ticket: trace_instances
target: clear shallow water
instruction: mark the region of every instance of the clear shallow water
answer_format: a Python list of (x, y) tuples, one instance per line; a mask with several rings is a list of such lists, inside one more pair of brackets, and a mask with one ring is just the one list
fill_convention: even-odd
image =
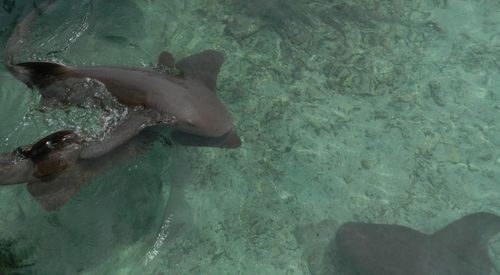
[[(152, 66), (161, 50), (168, 50), (178, 58), (210, 48), (225, 51), (226, 60), (218, 80), (218, 94), (234, 116), (244, 146), (236, 150), (197, 148), (168, 148), (157, 142), (146, 153), (95, 178), (67, 205), (58, 212), (46, 213), (28, 194), (23, 185), (0, 188), (0, 238), (14, 241), (16, 253), (25, 257), (33, 274), (323, 274), (326, 267), (319, 259), (341, 223), (355, 221), (399, 224), (430, 233), (467, 214), (482, 211), (500, 214), (498, 93), (500, 86), (500, 3), (493, 1), (272, 1), (207, 0), (183, 1), (101, 1), (60, 2), (50, 16), (42, 18), (35, 31), (34, 46), (23, 51), (24, 58), (49, 58), (72, 64), (138, 66)], [(7, 151), (64, 127), (96, 127), (90, 110), (44, 114), (34, 111), (38, 97), (2, 69), (0, 73), (0, 150)], [(186, 225), (179, 233), (168, 221), (171, 208), (168, 203), (173, 182), (182, 184), (189, 207), (175, 217), (185, 218)], [(18, 1), (12, 13), (0, 12), (2, 42), (6, 40), (17, 15), (31, 9), (30, 1)], [(498, 237), (489, 244), (491, 260), (500, 267)]]

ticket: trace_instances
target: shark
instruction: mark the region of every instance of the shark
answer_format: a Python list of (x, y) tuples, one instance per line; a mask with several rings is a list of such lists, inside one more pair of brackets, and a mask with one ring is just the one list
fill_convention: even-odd
[[(93, 98), (93, 92), (88, 89), (96, 83), (102, 87), (121, 104), (131, 110), (111, 131), (110, 138), (101, 140), (99, 145), (101, 155), (107, 153), (102, 148), (107, 147), (108, 151), (122, 144), (146, 127), (159, 124), (168, 126), (173, 141), (182, 145), (227, 148), (238, 148), (241, 144), (241, 139), (234, 129), (233, 120), (229, 112), (216, 93), (217, 78), (224, 61), (224, 53), (214, 50), (206, 50), (176, 61), (171, 53), (164, 51), (158, 56), (158, 66), (154, 69), (104, 66), (72, 66), (65, 64), (44, 61), (22, 62), (15, 61), (17, 54), (22, 45), (29, 40), (29, 29), (38, 16), (46, 12), (56, 1), (47, 0), (33, 9), (15, 28), (5, 47), (4, 64), (11, 74), (31, 88), (36, 88), (40, 92), (42, 105), (53, 106), (82, 105), (84, 101)], [(91, 158), (100, 156), (91, 150), (81, 156)], [(98, 103), (106, 105), (102, 100), (97, 99)]]
[[(149, 127), (109, 152), (105, 147), (108, 152), (95, 158), (82, 158), (81, 155), (87, 145), (79, 134), (72, 130), (63, 130), (52, 133), (40, 139), (32, 144), (21, 146), (10, 152), (0, 153), (0, 185), (13, 185), (27, 183), (28, 193), (48, 211), (54, 211), (60, 208), (66, 203), (91, 179), (102, 174), (121, 163), (134, 158), (149, 148), (152, 143), (158, 140), (163, 140), (166, 145), (165, 138), (158, 132)], [(183, 201), (182, 190), (173, 188), (177, 201)], [(93, 150), (98, 149), (94, 145)]]
[(466, 216), (447, 225), (433, 234), (429, 235), (405, 226), (389, 224), (381, 224), (354, 222), (349, 222), (341, 225), (336, 234), (335, 243), (337, 251), (343, 262), (359, 275), (420, 275), (424, 274), (435, 275), (488, 275), (492, 270), (492, 265), (488, 252), (487, 244), (490, 239), (500, 231), (500, 217), (494, 214), (483, 212), (478, 212)]
[[(114, 249), (114, 242), (118, 240), (122, 246), (124, 240), (136, 242), (143, 232), (154, 229), (153, 225), (159, 226), (155, 218), (163, 212), (157, 206), (164, 207), (163, 213), (168, 218), (160, 230), (157, 241), (151, 251), (153, 259), (161, 245), (181, 236), (190, 236), (197, 232), (193, 219), (193, 212), (184, 190), (192, 174), (189, 156), (182, 148), (171, 147), (169, 151), (172, 165), (168, 174), (169, 195), (165, 205), (163, 198), (163, 180), (155, 176), (148, 178), (147, 189), (154, 189), (140, 195), (130, 193), (130, 187), (139, 192), (136, 185), (144, 185), (144, 182), (134, 182), (134, 179), (145, 179), (131, 175), (126, 169), (115, 170), (106, 177), (113, 177), (112, 182), (102, 182), (98, 196), (92, 191), (92, 200), (73, 199), (73, 205), (64, 206), (72, 201), (74, 196), (95, 177), (99, 177), (111, 169), (138, 156), (151, 149), (151, 145), (169, 145), (163, 132), (153, 127), (144, 130), (111, 151), (99, 157), (91, 159), (83, 159), (79, 156), (86, 146), (79, 134), (71, 130), (63, 130), (52, 133), (31, 144), (18, 147), (10, 152), (0, 153), (0, 185), (27, 184), (27, 191), (49, 214), (61, 217), (56, 211), (60, 210), (80, 213), (78, 224), (96, 223), (101, 226), (90, 226), (82, 231), (80, 235), (88, 237), (93, 233), (102, 232), (102, 228), (111, 229), (111, 225), (118, 225), (129, 220), (147, 226), (139, 231), (131, 226), (106, 232), (105, 248)], [(49, 272), (55, 272), (53, 267), (29, 251), (20, 250), (15, 244), (22, 243), (18, 238), (14, 240), (0, 240), (0, 269), (2, 274), (28, 274)], [(83, 263), (58, 266), (55, 270), (67, 273), (69, 269), (75, 272), (92, 266), (100, 260), (99, 256), (88, 259)], [(140, 204), (140, 211), (128, 211), (126, 220), (111, 214), (120, 212), (120, 206), (127, 206)], [(103, 224), (100, 221), (103, 217), (115, 217)], [(113, 200), (118, 194), (126, 196), (117, 201)], [(125, 182), (126, 185), (117, 188), (116, 182)], [(144, 209), (156, 210), (149, 214), (144, 214)], [(59, 230), (65, 231), (69, 229), (63, 225)], [(90, 248), (96, 250), (102, 248), (102, 245)], [(95, 208), (100, 210), (96, 218), (95, 213)], [(21, 212), (23, 207), (21, 203), (18, 207)], [(160, 186), (154, 181), (159, 180)], [(96, 240), (91, 237), (90, 241)], [(74, 223), (71, 228), (75, 228)]]

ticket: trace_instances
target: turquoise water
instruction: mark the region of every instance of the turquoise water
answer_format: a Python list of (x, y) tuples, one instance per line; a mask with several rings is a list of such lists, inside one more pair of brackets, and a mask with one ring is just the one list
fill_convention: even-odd
[[(48, 214), (28, 194), (24, 185), (0, 187), (0, 238), (19, 262), (27, 266), (11, 274), (332, 274), (344, 274), (322, 256), (339, 225), (348, 221), (401, 224), (429, 234), (467, 214), (483, 211), (500, 214), (500, 124), (498, 118), (500, 102), (500, 2), (491, 0), (346, 1), (218, 0), (127, 0), (117, 1), (95, 0), (91, 1), (58, 1), (54, 10), (40, 19), (33, 31), (37, 34), (22, 53), (22, 58), (55, 60), (74, 65), (117, 65), (131, 67), (153, 67), (160, 51), (167, 50), (179, 58), (210, 48), (225, 52), (226, 61), (218, 78), (218, 94), (232, 114), (244, 144), (237, 150), (205, 148), (169, 147), (157, 142), (135, 159), (118, 164), (104, 174), (94, 177), (63, 209)], [(84, 131), (98, 131), (101, 115), (91, 110), (58, 110), (48, 113), (37, 112), (38, 93), (27, 88), (2, 68), (0, 72), (0, 151), (9, 151), (63, 128), (78, 128)], [(0, 35), (3, 45), (21, 15), (32, 9), (31, 1), (17, 1), (11, 13), (0, 10)], [(498, 236), (488, 244), (494, 267), (492, 274), (500, 274), (500, 240)], [(174, 185), (182, 188), (187, 204), (168, 199)]]

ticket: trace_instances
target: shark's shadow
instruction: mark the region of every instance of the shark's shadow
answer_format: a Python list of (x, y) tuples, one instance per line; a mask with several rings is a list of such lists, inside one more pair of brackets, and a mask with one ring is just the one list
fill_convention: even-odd
[[(125, 46), (138, 41), (144, 36), (144, 15), (134, 0), (121, 0), (119, 5), (117, 5), (116, 1), (102, 0), (92, 0), (93, 12), (90, 20), (94, 23), (90, 25), (89, 31), (94, 33), (99, 37)], [(113, 11), (113, 15), (109, 16), (109, 11)]]
[[(125, 165), (106, 174), (102, 177), (89, 183), (63, 208), (56, 213), (47, 214), (40, 224), (29, 224), (35, 229), (28, 234), (32, 236), (29, 241), (36, 244), (31, 269), (41, 274), (75, 274), (82, 271), (90, 272), (94, 268), (113, 256), (119, 251), (156, 232), (163, 222), (166, 200), (162, 194), (165, 187), (163, 181), (141, 168), (135, 168), (137, 162)], [(126, 173), (127, 169), (134, 172)]]

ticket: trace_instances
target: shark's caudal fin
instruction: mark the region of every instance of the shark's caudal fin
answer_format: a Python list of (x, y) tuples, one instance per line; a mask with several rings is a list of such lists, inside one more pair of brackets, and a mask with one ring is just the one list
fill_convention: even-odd
[(69, 67), (60, 64), (48, 62), (26, 62), (22, 63), (19, 63), (15, 65), (17, 71), (22, 77), (18, 78), (30, 87), (35, 86), (39, 88), (43, 88), (48, 86), (54, 82), (63, 78), (67, 75), (69, 71)]
[(431, 237), (433, 242), (437, 243), (441, 246), (448, 247), (460, 258), (479, 269), (485, 269), (484, 273), (490, 271), (491, 263), (487, 246), (488, 241), (495, 235), (500, 232), (500, 217), (485, 212), (471, 214), (451, 223), (435, 233)]
[(488, 253), (487, 244), (491, 237), (500, 231), (500, 217), (493, 214), (481, 212), (466, 216), (446, 226), (432, 235), (428, 235), (405, 226), (388, 224), (377, 224), (349, 222), (344, 224), (338, 229), (335, 241), (341, 260), (347, 263), (346, 267), (353, 269), (361, 275), (415, 275), (428, 274), (451, 275), (485, 275), (490, 274), (492, 266)]
[(29, 35), (29, 31), (28, 30), (31, 26), (33, 22), (37, 17), (48, 9), (55, 1), (53, 0), (48, 0), (37, 6), (16, 26), (16, 27), (6, 43), (4, 57), (4, 63), (10, 73), (23, 82), (29, 85), (29, 76), (25, 75), (25, 71), (23, 71), (21, 67), (17, 66), (16, 56), (22, 45), (27, 39)]

